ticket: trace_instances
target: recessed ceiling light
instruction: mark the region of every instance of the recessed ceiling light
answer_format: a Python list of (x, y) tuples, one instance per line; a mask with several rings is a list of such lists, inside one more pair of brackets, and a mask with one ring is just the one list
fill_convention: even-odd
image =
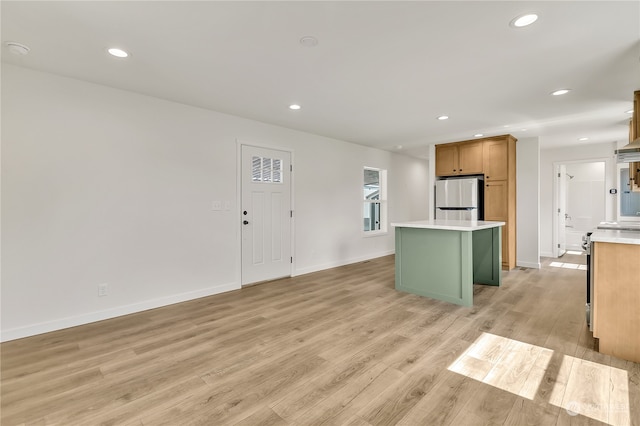
[(577, 139), (579, 140), (577, 141), (585, 141), (590, 139), (587, 137), (582, 137)]
[(318, 39), (312, 36), (305, 36), (300, 39), (300, 44), (306, 47), (314, 47), (318, 45)]
[(560, 89), (551, 93), (551, 95), (556, 96), (558, 96), (566, 94), (569, 92), (570, 92), (571, 89)]
[(624, 112), (628, 114), (633, 114), (634, 110), (632, 109), (628, 110)]
[(474, 137), (481, 137), (485, 135), (481, 133), (476, 133), (478, 134), (474, 134)]
[(538, 15), (534, 14), (524, 14), (526, 15), (521, 15), (513, 19), (510, 23), (511, 27), (521, 28), (530, 25), (536, 21), (537, 21), (538, 17)]
[(439, 116), (436, 118), (439, 120), (445, 120), (449, 119), (449, 116), (443, 115)]
[(23, 44), (15, 42), (6, 42), (6, 44), (10, 52), (17, 55), (23, 56), (28, 54), (30, 50), (31, 49), (27, 46)]
[(397, 144), (396, 149), (400, 150), (404, 148), (403, 147), (402, 145), (398, 145)]
[(301, 108), (301, 106), (296, 104), (293, 104), (289, 106), (289, 109), (294, 110), (300, 110)]
[(522, 128), (521, 131), (527, 131), (527, 129), (526, 128)]
[(129, 56), (129, 53), (121, 49), (117, 48), (109, 48), (107, 52), (113, 56), (120, 58), (125, 58)]

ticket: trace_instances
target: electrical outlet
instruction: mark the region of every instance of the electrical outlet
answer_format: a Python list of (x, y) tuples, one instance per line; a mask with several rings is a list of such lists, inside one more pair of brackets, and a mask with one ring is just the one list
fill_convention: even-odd
[(221, 211), (222, 209), (222, 201), (213, 201), (212, 204), (212, 210), (215, 211)]
[(98, 295), (99, 297), (106, 296), (108, 293), (108, 283), (98, 284)]

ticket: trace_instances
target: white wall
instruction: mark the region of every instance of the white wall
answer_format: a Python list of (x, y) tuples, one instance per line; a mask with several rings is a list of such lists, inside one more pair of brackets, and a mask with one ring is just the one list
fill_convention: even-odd
[(614, 158), (615, 142), (598, 144), (586, 144), (578, 149), (573, 147), (550, 149), (541, 149), (540, 154), (540, 205), (541, 219), (540, 234), (541, 256), (553, 257), (553, 220), (554, 190), (553, 186), (554, 164), (568, 163), (574, 161), (605, 161), (605, 208), (605, 220), (614, 220), (615, 212), (616, 195), (609, 194), (608, 189), (616, 187), (616, 170)]
[(522, 138), (516, 142), (516, 165), (517, 183), (516, 196), (517, 200), (516, 209), (517, 234), (516, 239), (516, 264), (523, 267), (540, 268), (540, 242), (539, 238), (540, 224), (540, 187), (540, 151), (538, 138)]
[[(425, 161), (110, 88), (2, 64), (2, 340), (8, 340), (239, 288), (239, 225), (236, 186), (236, 140), (292, 150), (294, 155), (295, 248), (295, 275), (392, 253), (394, 249), (393, 227), (386, 236), (366, 238), (362, 236), (362, 169), (365, 165), (389, 170), (389, 221), (417, 220), (428, 216), (428, 166)], [(231, 211), (211, 211), (212, 200), (231, 201)], [(97, 298), (97, 284), (109, 283), (109, 296)]]

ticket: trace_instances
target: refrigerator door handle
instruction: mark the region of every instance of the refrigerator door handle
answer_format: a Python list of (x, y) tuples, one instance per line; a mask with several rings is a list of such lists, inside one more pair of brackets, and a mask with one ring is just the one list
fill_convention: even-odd
[(475, 210), (478, 208), (476, 207), (438, 207), (436, 208), (440, 210), (451, 211), (470, 211)]

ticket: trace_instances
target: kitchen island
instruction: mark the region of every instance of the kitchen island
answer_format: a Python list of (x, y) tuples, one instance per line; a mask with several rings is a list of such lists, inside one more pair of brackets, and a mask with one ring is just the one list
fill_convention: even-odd
[(473, 283), (501, 286), (501, 228), (506, 222), (443, 220), (424, 220), (411, 222), (391, 223), (395, 228), (395, 289), (407, 292), (465, 306), (473, 306)]

